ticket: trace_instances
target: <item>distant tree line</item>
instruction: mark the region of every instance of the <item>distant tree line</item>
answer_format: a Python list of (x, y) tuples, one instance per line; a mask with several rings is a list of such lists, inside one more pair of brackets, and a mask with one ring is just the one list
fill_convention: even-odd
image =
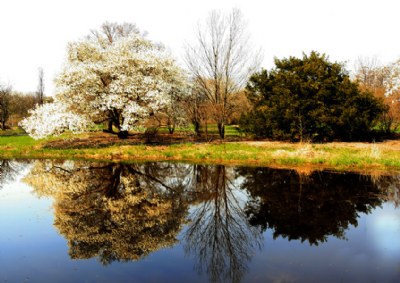
[(22, 118), (27, 116), (29, 110), (34, 108), (39, 102), (36, 93), (25, 93), (17, 92), (12, 90), (11, 86), (4, 85), (0, 85), (0, 124), (1, 130), (5, 130), (10, 127), (17, 126), (18, 123)]
[(44, 90), (44, 72), (42, 68), (38, 68), (38, 83), (37, 92), (32, 92), (24, 93), (12, 90), (12, 86), (10, 85), (0, 84), (0, 126), (1, 130), (5, 130), (18, 125), (19, 121), (28, 116), (29, 110), (34, 109), (36, 105), (41, 105), (46, 102), (51, 102), (53, 99), (50, 97), (45, 97)]

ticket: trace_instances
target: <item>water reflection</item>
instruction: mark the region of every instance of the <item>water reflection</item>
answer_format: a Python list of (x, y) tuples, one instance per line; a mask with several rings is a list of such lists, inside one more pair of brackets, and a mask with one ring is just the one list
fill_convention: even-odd
[(175, 246), (182, 231), (182, 244), (187, 256), (194, 259), (197, 273), (206, 273), (211, 282), (240, 282), (247, 273), (249, 264), (253, 256), (259, 252), (265, 230), (272, 230), (274, 238), (280, 237), (316, 245), (326, 242), (331, 235), (343, 240), (350, 226), (357, 226), (360, 214), (367, 214), (387, 200), (399, 204), (400, 177), (396, 176), (365, 176), (349, 173), (314, 172), (307, 174), (300, 174), (292, 170), (278, 170), (267, 168), (236, 168), (221, 166), (195, 165), (164, 163), (122, 164), (73, 161), (35, 161), (32, 170), (24, 180), (31, 185), (38, 196), (49, 196), (54, 198), (55, 227), (68, 242), (70, 257), (74, 259), (96, 258), (105, 265), (115, 261), (127, 261), (138, 260), (161, 248)]
[(390, 175), (386, 176), (378, 175), (370, 175), (366, 178), (369, 178), (374, 185), (376, 185), (379, 190), (379, 197), (385, 200), (393, 203), (395, 207), (400, 207), (400, 174), (396, 174), (398, 175)]
[(0, 190), (4, 185), (5, 184), (14, 181), (17, 176), (24, 166), (24, 165), (28, 163), (27, 161), (23, 161), (17, 162), (13, 160), (0, 160)]
[(190, 220), (184, 236), (186, 253), (197, 260), (196, 268), (199, 273), (206, 272), (212, 282), (221, 282), (226, 280), (238, 282), (247, 269), (247, 263), (254, 252), (254, 248), (260, 246), (261, 234), (259, 229), (250, 225), (243, 210), (247, 198), (239, 199), (238, 190), (235, 185), (234, 169), (223, 166), (211, 166), (157, 163), (151, 163), (130, 165), (107, 163), (94, 163), (71, 161), (60, 162), (54, 161), (36, 161), (31, 173), (25, 179), (34, 189), (37, 196), (54, 196), (55, 227), (68, 240), (70, 257), (76, 259), (84, 259), (96, 257), (105, 265), (113, 261), (137, 260), (161, 248), (171, 246), (177, 242), (177, 236), (187, 217), (189, 204), (193, 206), (189, 218)]
[(70, 257), (74, 259), (84, 259), (96, 257), (104, 264), (108, 264), (113, 261), (120, 261), (137, 260), (161, 248), (171, 246), (177, 242), (176, 237), (185, 219), (188, 204), (181, 198), (183, 185), (171, 187), (165, 177), (173, 165), (164, 165), (163, 169), (154, 164), (134, 165), (111, 164), (80, 162), (63, 162), (37, 161), (30, 175), (26, 177), (26, 181), (33, 186), (37, 194), (51, 196), (55, 199), (54, 206), (55, 220), (54, 224), (60, 233), (68, 240)]
[(250, 192), (251, 198), (247, 205), (246, 210), (250, 223), (263, 229), (273, 229), (274, 238), (281, 236), (290, 240), (297, 239), (309, 242), (312, 246), (327, 241), (328, 236), (334, 236), (341, 239), (345, 238), (345, 232), (350, 225), (357, 226), (360, 213), (369, 213), (376, 207), (382, 205), (383, 201), (377, 197), (381, 192), (378, 186), (374, 184), (369, 177), (351, 173), (341, 174), (334, 174), (326, 172), (314, 172), (306, 176), (299, 175), (295, 170), (274, 170), (267, 168), (242, 168), (237, 173), (246, 178), (241, 188)]
[(247, 262), (251, 259), (251, 255), (254, 254), (255, 248), (260, 246), (261, 234), (259, 230), (251, 226), (247, 220), (243, 208), (243, 202), (235, 185), (234, 174), (233, 170), (220, 165), (216, 166), (205, 166), (197, 165), (193, 167), (193, 185), (192, 194), (194, 194), (197, 203), (190, 216), (191, 222), (188, 227), (185, 237), (185, 248), (188, 254), (196, 255), (197, 259), (196, 269), (200, 272), (206, 271), (209, 276), (211, 282), (222, 282), (226, 280), (238, 283), (247, 270)]

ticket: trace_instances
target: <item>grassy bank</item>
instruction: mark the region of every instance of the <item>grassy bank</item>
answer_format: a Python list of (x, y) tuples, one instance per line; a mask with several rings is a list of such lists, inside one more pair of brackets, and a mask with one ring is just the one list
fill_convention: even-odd
[[(116, 161), (178, 161), (223, 164), (281, 167), (288, 168), (297, 168), (301, 170), (326, 169), (364, 171), (400, 171), (400, 141), (391, 141), (380, 143), (335, 143), (319, 144), (272, 142), (263, 141), (257, 142), (246, 141), (232, 142), (194, 143), (190, 142), (162, 145), (146, 145), (139, 142), (131, 143), (127, 141), (119, 142), (115, 140), (101, 144), (95, 133), (79, 135), (79, 139), (75, 136), (65, 136), (37, 141), (27, 136), (0, 136), (0, 158), (45, 158), (68, 159), (82, 159)], [(62, 141), (63, 148), (51, 147), (48, 146)], [(78, 148), (73, 148), (78, 142), (87, 141)]]

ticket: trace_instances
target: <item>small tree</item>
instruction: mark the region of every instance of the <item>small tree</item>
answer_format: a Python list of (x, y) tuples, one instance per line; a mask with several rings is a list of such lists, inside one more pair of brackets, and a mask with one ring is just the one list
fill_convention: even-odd
[(305, 139), (322, 141), (336, 139), (348, 140), (363, 139), (367, 138), (375, 124), (376, 118), (387, 111), (383, 101), (375, 97), (369, 92), (360, 91), (356, 83), (351, 81), (347, 72), (341, 64), (329, 62), (328, 57), (312, 51), (309, 56), (304, 54), (302, 58), (291, 57), (287, 59), (275, 60), (276, 68), (269, 72), (263, 71), (252, 76), (248, 85), (249, 97), (255, 104), (254, 110), (241, 118), (241, 128), (246, 131), (261, 136), (277, 139), (303, 140)]
[(176, 127), (185, 126), (187, 125), (186, 108), (187, 106), (185, 102), (190, 98), (190, 88), (185, 77), (181, 77), (175, 81), (174, 85), (167, 94), (168, 98), (168, 102), (166, 105), (155, 118), (158, 120), (159, 125), (166, 124), (167, 127), (170, 134), (173, 134), (176, 128)]
[(11, 88), (10, 86), (6, 86), (0, 85), (0, 121), (1, 129), (4, 130), (6, 129), (6, 124), (11, 114)]

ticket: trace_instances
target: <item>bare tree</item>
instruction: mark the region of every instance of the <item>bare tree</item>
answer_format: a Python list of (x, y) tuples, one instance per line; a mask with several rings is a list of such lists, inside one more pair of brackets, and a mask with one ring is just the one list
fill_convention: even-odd
[(42, 105), (44, 100), (44, 73), (43, 68), (40, 67), (38, 70), (38, 86), (36, 94), (38, 103), (40, 105)]
[(250, 74), (254, 72), (257, 68), (261, 59), (260, 52), (254, 52), (250, 45), (249, 36), (246, 32), (246, 26), (243, 20), (242, 13), (237, 9), (233, 9), (229, 15), (223, 15), (217, 11), (212, 11), (206, 20), (204, 26), (199, 24), (196, 33), (196, 42), (192, 45), (186, 46), (186, 62), (192, 76), (195, 85), (201, 90), (203, 95), (209, 100), (213, 108), (214, 118), (217, 123), (220, 137), (223, 139), (225, 134), (224, 129), (230, 110), (231, 102), (236, 94), (243, 88)]
[(383, 83), (386, 76), (388, 72), (387, 68), (383, 67), (377, 57), (359, 57), (356, 61), (354, 65), (355, 72), (354, 77), (355, 79), (364, 90), (374, 91), (380, 88), (383, 88)]
[(11, 88), (10, 86), (6, 86), (0, 85), (0, 117), (1, 129), (4, 130), (6, 129), (6, 124), (11, 114), (11, 108), (10, 110), (11, 102)]

